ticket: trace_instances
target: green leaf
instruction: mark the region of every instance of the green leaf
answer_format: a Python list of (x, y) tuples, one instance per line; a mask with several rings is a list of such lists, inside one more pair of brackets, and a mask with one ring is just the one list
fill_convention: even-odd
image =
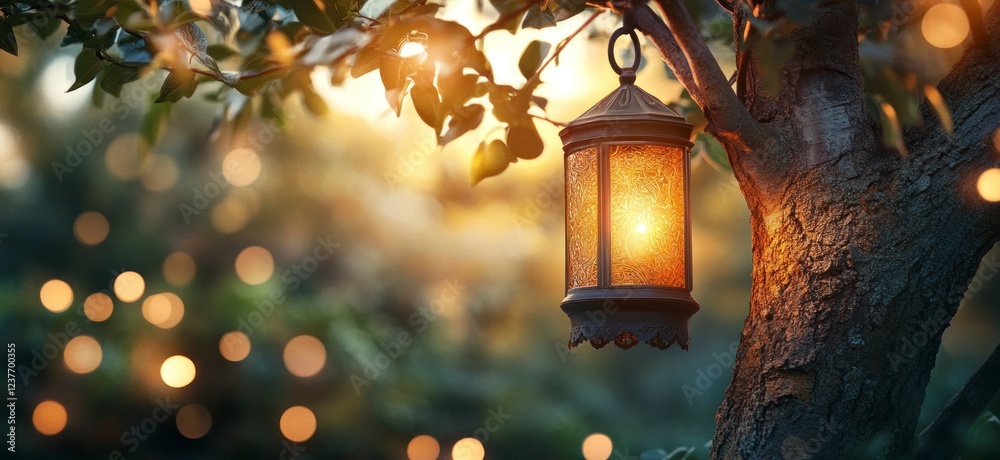
[(485, 178), (495, 176), (503, 172), (508, 166), (513, 158), (510, 149), (500, 140), (496, 139), (487, 144), (481, 143), (472, 159), (471, 168), (471, 177), (472, 185), (475, 186)]
[(93, 81), (104, 68), (107, 63), (99, 58), (97, 50), (85, 47), (77, 57), (74, 63), (74, 71), (76, 79), (72, 86), (66, 92), (71, 92)]
[(289, 74), (289, 70), (282, 70), (246, 78), (239, 78), (234, 85), (234, 88), (241, 93), (245, 95), (253, 95), (261, 88), (268, 83), (287, 77)]
[(508, 128), (506, 138), (511, 151), (515, 157), (523, 159), (533, 159), (538, 157), (542, 153), (544, 146), (541, 138), (531, 118), (525, 118), (512, 123)]
[(104, 91), (116, 97), (119, 97), (123, 85), (139, 78), (138, 70), (136, 69), (117, 66), (108, 66), (102, 73), (99, 82)]
[(47, 17), (40, 15), (36, 15), (27, 21), (28, 24), (40, 38), (45, 39), (57, 30), (58, 30), (62, 23), (60, 19), (52, 17)]
[(209, 56), (218, 61), (221, 61), (233, 56), (241, 54), (238, 50), (232, 48), (227, 45), (220, 43), (213, 43), (208, 46), (206, 51)]
[(557, 22), (553, 13), (549, 11), (539, 9), (541, 8), (537, 6), (528, 10), (521, 25), (525, 29), (530, 28), (539, 29), (556, 26), (556, 22)]
[(0, 22), (0, 49), (9, 53), (15, 56), (18, 54), (18, 47), (12, 26), (6, 19), (2, 22)]
[(380, 60), (382, 52), (376, 43), (371, 43), (356, 54), (355, 61), (350, 73), (353, 78), (358, 78), (378, 68), (380, 64)]
[(151, 62), (153, 56), (148, 49), (145, 40), (128, 33), (121, 33), (116, 43), (121, 56), (121, 61), (127, 63), (145, 64)]
[(182, 67), (178, 67), (168, 74), (161, 87), (159, 97), (154, 101), (158, 103), (165, 102), (174, 102), (186, 97), (190, 97), (194, 92), (197, 86), (194, 72)]
[(439, 113), (441, 104), (437, 90), (433, 84), (432, 77), (422, 75), (418, 73), (413, 80), (414, 85), (410, 92), (412, 101), (415, 109), (420, 118), (429, 126), (435, 129), (436, 133), (440, 134), (442, 122), (442, 118)]
[(530, 79), (538, 70), (551, 49), (551, 44), (540, 40), (534, 40), (526, 47), (519, 61), (518, 66), (521, 73), (526, 79)]
[(484, 117), (485, 109), (481, 104), (473, 104), (461, 108), (455, 112), (449, 120), (448, 125), (448, 129), (438, 140), (439, 145), (443, 146), (480, 125)]
[(295, 14), (298, 21), (315, 30), (325, 35), (332, 33), (336, 30), (336, 26), (327, 15), (315, 0), (279, 0), (277, 4), (290, 8)]
[(325, 116), (329, 111), (329, 107), (323, 98), (309, 87), (308, 89), (302, 89), (304, 103), (307, 109), (316, 116)]
[(152, 104), (144, 115), (140, 123), (140, 134), (147, 142), (142, 144), (150, 146), (155, 146), (166, 123), (173, 105), (169, 104)]
[(305, 41), (304, 45), (307, 51), (299, 57), (299, 62), (304, 66), (327, 65), (337, 62), (367, 45), (370, 39), (367, 34), (352, 28), (346, 28), (327, 36), (317, 39)]
[(713, 167), (722, 172), (728, 173), (732, 171), (731, 167), (729, 163), (727, 154), (723, 146), (712, 136), (706, 132), (701, 132), (696, 137), (694, 150), (701, 152)]

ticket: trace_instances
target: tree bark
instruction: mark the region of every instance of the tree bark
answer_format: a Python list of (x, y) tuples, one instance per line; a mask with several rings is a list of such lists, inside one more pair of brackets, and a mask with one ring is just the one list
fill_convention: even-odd
[[(764, 86), (766, 65), (738, 46), (737, 61), (747, 60), (746, 107), (772, 138), (751, 151), (728, 132), (713, 132), (726, 148), (751, 212), (753, 265), (751, 301), (731, 381), (718, 413), (712, 458), (898, 458), (913, 447), (918, 416), (941, 339), (983, 256), (998, 239), (1000, 210), (978, 198), (974, 184), (979, 173), (1000, 163), (991, 138), (1000, 125), (1000, 58), (1000, 4), (990, 10), (986, 23), (992, 39), (989, 47), (970, 49), (939, 87), (956, 120), (954, 136), (948, 136), (931, 110), (924, 110), (924, 125), (906, 132), (907, 156), (881, 147), (876, 119), (867, 111), (858, 55), (857, 6), (850, 2), (826, 2), (811, 25), (793, 32), (794, 56), (781, 71), (779, 94), (769, 94)], [(737, 8), (734, 17), (739, 44), (746, 13)], [(760, 13), (767, 17), (771, 2), (765, 2)]]

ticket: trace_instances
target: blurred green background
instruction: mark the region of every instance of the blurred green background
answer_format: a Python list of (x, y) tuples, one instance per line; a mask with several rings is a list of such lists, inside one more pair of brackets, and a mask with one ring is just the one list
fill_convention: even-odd
[[(147, 146), (138, 134), (163, 74), (127, 87), (122, 99), (92, 105), (89, 86), (69, 94), (75, 49), (60, 49), (58, 33), (47, 40), (23, 38), (20, 58), (0, 54), (0, 336), (17, 346), (17, 452), (28, 458), (167, 458), (287, 458), (402, 459), (415, 435), (432, 435), (446, 459), (460, 438), (479, 437), (488, 458), (582, 459), (581, 445), (590, 434), (605, 433), (613, 443), (612, 458), (664, 458), (654, 451), (705, 459), (748, 303), (751, 272), (749, 214), (732, 175), (699, 157), (693, 162), (692, 205), (695, 294), (703, 309), (692, 319), (690, 351), (582, 347), (567, 353), (568, 320), (558, 307), (564, 293), (564, 235), (562, 159), (555, 128), (541, 124), (547, 151), (471, 188), (468, 171), (471, 155), (483, 137), (499, 136), (490, 123), (441, 150), (408, 104), (399, 120), (387, 109), (376, 74), (322, 92), (334, 112), (319, 119), (290, 104), (283, 129), (255, 122), (247, 132), (213, 134), (217, 107), (199, 96), (175, 105), (159, 143)], [(992, 251), (946, 336), (922, 409), (922, 424), (936, 414), (998, 342), (998, 251)], [(575, 42), (545, 76), (551, 119), (569, 121), (616, 86), (616, 76), (604, 66), (602, 40)], [(499, 80), (517, 78), (516, 53), (535, 37), (557, 40), (579, 25), (583, 17), (548, 29), (486, 40)], [(965, 456), (986, 456), (1000, 448), (1000, 422), (987, 416), (972, 430)], [(293, 445), (280, 428), (283, 412), (302, 405), (316, 415), (316, 433)], [(638, 83), (666, 101), (674, 100), (681, 91), (652, 53)], [(160, 364), (173, 354), (187, 356), (197, 368), (192, 383), (177, 389), (164, 384)], [(66, 409), (66, 426), (53, 435), (40, 434), (31, 415), (42, 401), (55, 401)], [(52, 278), (66, 282), (73, 293), (70, 308), (56, 313), (42, 305), (42, 286)], [(114, 295), (114, 278), (126, 270), (140, 274), (146, 284), (141, 299), (127, 304)], [(222, 335), (239, 329), (249, 336), (250, 354), (234, 363), (220, 354)], [(146, 298), (168, 291), (183, 301), (183, 316), (174, 327), (164, 328), (164, 312)], [(84, 313), (85, 298), (100, 291), (114, 299), (111, 317), (95, 322)], [(65, 339), (86, 335), (99, 343), (99, 366), (81, 375), (67, 365), (94, 363), (93, 347), (65, 351)], [(285, 346), (303, 334), (320, 340), (323, 351)], [(274, 260), (269, 278), (267, 257), (236, 259), (247, 247), (259, 247)], [(166, 406), (198, 405), (181, 421), (173, 408), (161, 418)], [(223, 178), (227, 155), (239, 171)], [(453, 7), (451, 15), (473, 14)]]

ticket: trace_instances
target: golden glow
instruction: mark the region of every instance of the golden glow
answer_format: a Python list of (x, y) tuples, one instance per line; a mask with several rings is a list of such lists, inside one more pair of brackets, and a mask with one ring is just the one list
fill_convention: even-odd
[(286, 345), (284, 349), (283, 357), (286, 368), (295, 376), (305, 378), (314, 376), (321, 371), (325, 364), (326, 358), (326, 351), (322, 342), (313, 336), (305, 335), (300, 335), (290, 340)]
[(437, 440), (431, 436), (427, 435), (417, 435), (409, 443), (407, 447), (407, 454), (408, 460), (437, 460), (440, 454), (440, 446)]
[(53, 401), (43, 401), (35, 407), (32, 417), (32, 422), (36, 430), (43, 435), (54, 435), (59, 433), (66, 427), (68, 419), (68, 415), (64, 406), (57, 402)]
[(72, 338), (66, 345), (64, 352), (64, 360), (67, 367), (73, 372), (80, 374), (86, 374), (95, 370), (100, 364), (102, 360), (102, 349), (99, 343), (92, 337), (86, 335), (82, 335)]
[(71, 287), (64, 281), (57, 279), (53, 279), (46, 282), (40, 289), (40, 299), (43, 306), (50, 311), (58, 313), (66, 310), (71, 306), (74, 296)]
[(139, 136), (133, 133), (127, 133), (117, 137), (108, 145), (105, 155), (105, 162), (108, 172), (113, 176), (121, 180), (132, 180), (136, 178), (143, 172), (145, 164), (141, 151), (141, 147), (145, 141)]
[(145, 283), (143, 277), (134, 271), (128, 271), (122, 273), (117, 276), (114, 282), (114, 291), (119, 300), (126, 303), (131, 303), (136, 301), (141, 298), (145, 290)]
[[(247, 186), (255, 182), (259, 177), (262, 167), (261, 161), (259, 157), (254, 151), (244, 148), (238, 148), (230, 152), (224, 157), (222, 165), (222, 171), (225, 178), (230, 184), (238, 187)], [(283, 34), (271, 34), (283, 37)]]
[(213, 228), (220, 233), (225, 234), (232, 234), (244, 229), (252, 217), (252, 213), (247, 204), (240, 200), (228, 197), (216, 205), (212, 210), (210, 218)]
[(296, 442), (305, 442), (313, 436), (317, 427), (317, 422), (315, 416), (311, 410), (302, 406), (293, 406), (285, 411), (280, 418), (279, 424), (281, 433), (289, 440)]
[(75, 221), (73, 226), (73, 230), (76, 237), (80, 242), (86, 245), (97, 245), (104, 241), (108, 235), (109, 231), (109, 223), (105, 216), (99, 212), (89, 211), (79, 215)]
[(146, 160), (142, 169), (140, 179), (141, 183), (150, 191), (158, 192), (167, 190), (174, 186), (179, 176), (178, 166), (172, 157), (167, 155), (150, 155)]
[(677, 287), (686, 287), (685, 201), (684, 157), (685, 153), (682, 149), (656, 146), (625, 145), (610, 147), (610, 161), (611, 281), (615, 285), (655, 285)]
[(220, 354), (226, 359), (233, 362), (237, 362), (241, 361), (247, 357), (251, 350), (251, 343), (248, 336), (244, 333), (240, 331), (232, 331), (223, 335), (219, 343)]
[(582, 452), (586, 460), (607, 460), (613, 454), (613, 445), (611, 439), (605, 435), (600, 433), (590, 434), (583, 442), (582, 447)]
[(398, 52), (399, 56), (403, 58), (407, 58), (417, 56), (426, 53), (427, 51), (426, 47), (420, 43), (407, 41), (400, 48)]
[(952, 4), (943, 3), (932, 6), (925, 14), (921, 24), (921, 30), (924, 37), (931, 45), (943, 49), (952, 48), (964, 42), (969, 34), (970, 28), (967, 16), (962, 8)]
[(252, 285), (259, 285), (265, 282), (272, 276), (274, 269), (274, 261), (272, 255), (267, 249), (257, 246), (251, 246), (240, 252), (237, 257), (235, 263), (235, 270), (237, 275), (244, 283)]
[(203, 406), (196, 404), (190, 404), (181, 408), (176, 415), (176, 425), (179, 432), (184, 436), (190, 439), (197, 439), (206, 435), (210, 430), (212, 423), (212, 418), (210, 412)]
[(182, 252), (174, 252), (167, 256), (164, 261), (162, 268), (165, 280), (172, 285), (180, 287), (186, 286), (190, 283), (194, 276), (196, 271), (196, 265), (194, 260), (189, 254)]
[(94, 293), (87, 297), (84, 302), (84, 313), (91, 321), (102, 322), (108, 319), (113, 314), (113, 302), (109, 295), (102, 293)]
[(979, 193), (984, 200), (991, 202), (1000, 202), (1000, 168), (992, 168), (983, 172), (979, 177), (977, 183), (977, 188)]
[(468, 437), (460, 440), (453, 446), (452, 453), (453, 460), (483, 460), (485, 456), (485, 449), (481, 442), (477, 439)]
[(181, 388), (188, 385), (194, 380), (196, 373), (196, 369), (194, 363), (187, 357), (180, 355), (175, 355), (166, 359), (161, 366), (160, 371), (160, 376), (164, 383), (173, 388)]
[(596, 149), (592, 148), (570, 154), (565, 160), (567, 204), (567, 246), (569, 257), (568, 265), (567, 290), (577, 287), (597, 285), (598, 221), (598, 174)]
[(197, 14), (203, 16), (208, 16), (212, 11), (212, 7), (211, 0), (188, 0), (188, 4), (190, 9)]

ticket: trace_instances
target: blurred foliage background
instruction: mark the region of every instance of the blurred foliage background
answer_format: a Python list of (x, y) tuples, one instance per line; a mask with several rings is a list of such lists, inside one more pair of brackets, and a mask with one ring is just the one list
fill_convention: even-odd
[[(141, 136), (163, 75), (155, 75), (126, 87), (122, 99), (106, 99), (101, 109), (91, 104), (91, 84), (70, 94), (76, 48), (59, 48), (59, 33), (42, 40), (19, 28), (20, 58), (0, 53), (0, 331), (17, 348), (17, 451), (29, 458), (161, 458), (301, 458), (394, 459), (426, 456), (436, 445), (446, 459), (460, 438), (479, 438), (487, 458), (581, 458), (584, 440), (594, 433), (605, 433), (613, 446), (591, 437), (589, 458), (705, 458), (746, 312), (750, 286), (749, 214), (732, 174), (700, 152), (693, 162), (692, 205), (695, 296), (703, 307), (691, 322), (691, 351), (583, 347), (567, 352), (568, 320), (557, 307), (564, 293), (564, 236), (562, 158), (555, 127), (538, 123), (546, 148), (540, 159), (512, 164), (503, 175), (470, 187), (469, 164), (480, 140), (500, 136), (491, 120), (443, 148), (407, 102), (398, 119), (386, 104), (377, 74), (330, 85), (330, 72), (313, 71), (313, 82), (331, 112), (318, 117), (290, 103), (284, 127), (256, 119), (236, 133), (215, 130), (217, 105), (198, 96), (174, 105), (154, 146)], [(922, 424), (938, 412), (1000, 339), (998, 250), (988, 256), (944, 341), (922, 411)], [(548, 117), (568, 122), (617, 85), (617, 77), (603, 64), (604, 39), (618, 20), (606, 14), (594, 23), (596, 39), (575, 41), (546, 73), (537, 93), (549, 99)], [(520, 51), (533, 39), (560, 40), (585, 21), (579, 16), (549, 28), (488, 36), (484, 47), (499, 81), (517, 81)], [(677, 101), (682, 92), (650, 47), (638, 84), (667, 101)], [(986, 414), (970, 435), (965, 455), (972, 458), (1000, 450), (1000, 421)], [(939, 78), (959, 51), (930, 49), (916, 34), (907, 46), (926, 57), (928, 79)], [(440, 14), (473, 26), (490, 23), (470, 2), (455, 2)], [(187, 382), (185, 371), (161, 367), (174, 354), (189, 358), (196, 370), (191, 382), (174, 389), (166, 381)], [(136, 302), (121, 301), (135, 285), (114, 285), (121, 272), (141, 275), (145, 287)], [(113, 312), (96, 300), (88, 311), (86, 299), (97, 292), (112, 298)], [(298, 405), (315, 416), (314, 432), (301, 411), (285, 412)], [(221, 341), (231, 331), (243, 332), (250, 348), (239, 340)]]

